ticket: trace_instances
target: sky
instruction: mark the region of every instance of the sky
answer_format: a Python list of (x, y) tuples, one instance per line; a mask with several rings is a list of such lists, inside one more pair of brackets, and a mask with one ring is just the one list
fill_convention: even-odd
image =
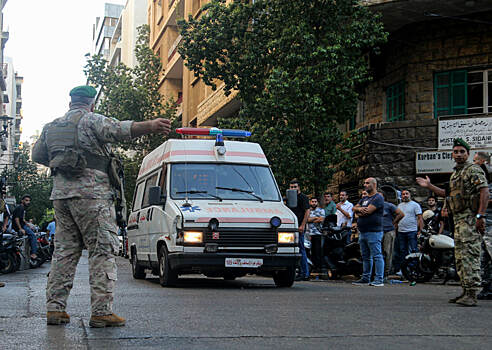
[(50, 0), (46, 1), (28, 0), (8, 0), (4, 10), (4, 31), (9, 31), (10, 36), (5, 47), (4, 56), (12, 58), (15, 71), (25, 79), (22, 88), (22, 109), (23, 119), (21, 124), (22, 130), (21, 141), (29, 141), (31, 136), (41, 131), (43, 125), (64, 114), (68, 110), (69, 92), (73, 87), (85, 84), (86, 80), (83, 71), (86, 60), (85, 54), (91, 52), (92, 44), (92, 28), (97, 16), (102, 17), (105, 2), (125, 5), (126, 0)]

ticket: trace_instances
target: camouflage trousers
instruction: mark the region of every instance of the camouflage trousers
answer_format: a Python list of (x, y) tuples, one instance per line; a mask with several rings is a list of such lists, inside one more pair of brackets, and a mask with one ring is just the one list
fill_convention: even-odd
[(455, 229), (454, 237), (455, 245), (455, 256), (457, 272), (460, 278), (463, 289), (468, 290), (473, 290), (478, 291), (481, 285), (480, 266), (480, 258), (482, 237), (475, 227), (476, 220), (473, 215), (461, 216), (456, 215), (454, 219)]
[(83, 249), (87, 247), (89, 254), (89, 280), (91, 291), (91, 313), (96, 316), (112, 314), (113, 294), (117, 277), (116, 256), (119, 246), (114, 206), (111, 200), (77, 199), (54, 200), (56, 223), (55, 248), (46, 290), (47, 304), (47, 311), (65, 311), (69, 295), (72, 288), (77, 265)]
[(492, 292), (492, 226), (488, 226), (482, 242), (481, 268), (482, 274), (482, 285), (487, 288)]

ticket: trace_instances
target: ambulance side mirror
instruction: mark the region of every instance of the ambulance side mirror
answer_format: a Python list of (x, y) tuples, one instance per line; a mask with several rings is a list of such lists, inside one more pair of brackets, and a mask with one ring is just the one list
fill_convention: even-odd
[(160, 186), (154, 186), (149, 188), (149, 204), (152, 205), (164, 205), (166, 197), (162, 194)]
[(286, 191), (287, 205), (287, 207), (292, 208), (298, 207), (297, 206), (297, 190), (290, 190), (290, 189)]

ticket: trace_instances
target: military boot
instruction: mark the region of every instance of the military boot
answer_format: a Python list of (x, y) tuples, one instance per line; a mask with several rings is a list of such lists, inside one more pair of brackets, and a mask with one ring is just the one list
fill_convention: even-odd
[(61, 312), (57, 311), (48, 311), (47, 314), (47, 324), (50, 325), (56, 325), (65, 324), (70, 322), (70, 317), (65, 311)]
[(449, 299), (448, 302), (451, 303), (456, 303), (457, 301), (458, 300), (465, 296), (465, 291), (464, 288), (462, 292), (459, 296)]
[(469, 307), (478, 305), (477, 304), (476, 290), (466, 290), (465, 295), (461, 298), (456, 301), (456, 304)]
[(91, 318), (89, 324), (90, 326), (95, 328), (114, 327), (124, 326), (126, 321), (124, 318), (120, 317), (113, 313), (113, 314), (109, 315), (99, 316), (91, 316)]

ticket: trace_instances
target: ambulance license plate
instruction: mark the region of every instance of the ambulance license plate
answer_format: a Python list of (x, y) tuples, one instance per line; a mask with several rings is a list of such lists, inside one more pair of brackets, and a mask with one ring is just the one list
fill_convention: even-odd
[(240, 258), (225, 258), (225, 267), (236, 267), (253, 268), (257, 268), (263, 265), (263, 259)]

